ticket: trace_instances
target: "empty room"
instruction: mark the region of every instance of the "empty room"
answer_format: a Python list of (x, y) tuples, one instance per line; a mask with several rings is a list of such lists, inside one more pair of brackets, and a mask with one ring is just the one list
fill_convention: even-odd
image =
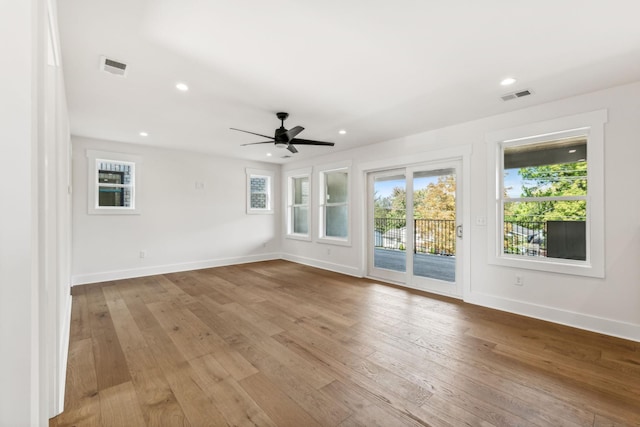
[(6, 42), (1, 153), (5, 179), (0, 240), (0, 426), (640, 426), (640, 195), (635, 174), (640, 153), (640, 6), (633, 0), (551, 2), (317, 1), (33, 0), (6, 4), (0, 22), (0, 35)]

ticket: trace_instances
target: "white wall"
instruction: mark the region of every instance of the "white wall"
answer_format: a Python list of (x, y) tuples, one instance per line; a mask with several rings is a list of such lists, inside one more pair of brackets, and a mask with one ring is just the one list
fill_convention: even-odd
[[(487, 201), (489, 189), (487, 183), (488, 166), (486, 134), (503, 129), (603, 109), (608, 109), (609, 120), (605, 127), (605, 198), (606, 278), (597, 279), (496, 266), (487, 263), (488, 238), (487, 227), (472, 225), (467, 237), (471, 239), (470, 278), (463, 295), (466, 301), (640, 341), (640, 209), (640, 193), (636, 188), (637, 177), (635, 173), (640, 155), (638, 140), (640, 133), (640, 83), (635, 83), (432, 131), (397, 139), (372, 146), (326, 155), (313, 160), (290, 163), (283, 167), (282, 175), (291, 170), (351, 159), (353, 163), (352, 220), (352, 247), (332, 247), (329, 255), (325, 244), (285, 239), (282, 244), (283, 257), (352, 274), (365, 273), (363, 214), (365, 183), (363, 174), (356, 173), (361, 164), (398, 158), (398, 165), (413, 157), (429, 158), (429, 153), (448, 147), (472, 146), (471, 165), (470, 206), (463, 207), (473, 218), (488, 215)], [(521, 287), (513, 285), (516, 273), (523, 276), (525, 285)], [(317, 215), (314, 211), (313, 229), (316, 234)], [(313, 180), (317, 183), (317, 174), (314, 170)], [(281, 189), (286, 194), (284, 182)]]
[[(279, 186), (279, 165), (216, 157), (182, 151), (158, 149), (152, 147), (73, 137), (73, 284), (80, 284), (160, 273), (193, 269), (276, 258), (280, 257), (280, 206), (277, 190)], [(91, 215), (87, 213), (87, 149), (133, 154), (140, 157), (137, 198), (141, 211), (141, 215)], [(276, 194), (274, 215), (246, 215), (246, 168), (271, 170), (275, 172), (274, 186)], [(196, 182), (205, 184), (203, 189), (196, 189)], [(145, 259), (140, 258), (140, 251), (146, 251)]]
[[(69, 174), (69, 140), (64, 92), (61, 70), (50, 61), (48, 35), (57, 38), (54, 2), (34, 1), (5, 3), (0, 19), (0, 37), (8, 42), (2, 56), (7, 66), (3, 67), (2, 96), (0, 103), (0, 151), (5, 179), (0, 216), (0, 351), (0, 426), (46, 426), (48, 418), (61, 410), (61, 396), (64, 386), (70, 304), (69, 291), (69, 258), (68, 253), (70, 214), (70, 199), (65, 191)], [(53, 17), (50, 29), (48, 17), (50, 12)]]
[(3, 198), (0, 220), (0, 343), (0, 426), (35, 425), (40, 418), (38, 388), (39, 383), (37, 298), (37, 271), (33, 268), (37, 261), (37, 224), (33, 224), (37, 211), (37, 203), (32, 196), (37, 176), (32, 172), (32, 163), (35, 159), (36, 123), (32, 84), (35, 79), (34, 70), (34, 55), (37, 35), (33, 21), (34, 5), (30, 2), (11, 2), (0, 16), (0, 39), (13, 41), (6, 46), (11, 50), (3, 55), (12, 67), (3, 67), (2, 92), (0, 138), (0, 156), (3, 160), (3, 175), (11, 177), (11, 181), (3, 184)]

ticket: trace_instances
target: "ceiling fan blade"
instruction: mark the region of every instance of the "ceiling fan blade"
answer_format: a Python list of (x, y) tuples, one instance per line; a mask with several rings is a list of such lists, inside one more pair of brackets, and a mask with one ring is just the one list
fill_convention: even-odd
[(301, 132), (304, 130), (304, 127), (298, 126), (296, 126), (286, 131), (284, 134), (286, 137), (288, 142), (290, 141)]
[(291, 153), (296, 153), (299, 151), (292, 145), (288, 145), (287, 148)]
[(274, 137), (270, 136), (263, 135), (261, 134), (248, 131), (235, 128), (229, 128), (232, 130), (238, 131), (251, 134), (258, 136), (259, 136), (273, 140), (274, 140)]
[(274, 142), (272, 141), (267, 141), (263, 142), (249, 143), (241, 144), (241, 146), (253, 145), (260, 144), (274, 144)]
[(315, 141), (313, 140), (300, 139), (296, 138), (294, 139), (293, 139), (289, 142), (290, 144), (307, 145), (329, 146), (333, 146), (336, 144), (332, 142)]

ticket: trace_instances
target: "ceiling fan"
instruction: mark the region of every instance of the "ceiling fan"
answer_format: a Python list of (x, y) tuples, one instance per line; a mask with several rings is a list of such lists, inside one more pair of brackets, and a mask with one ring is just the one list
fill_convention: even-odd
[(305, 129), (300, 126), (296, 126), (288, 130), (284, 127), (284, 121), (288, 118), (289, 114), (285, 112), (279, 112), (275, 114), (281, 122), (281, 127), (276, 129), (273, 137), (235, 128), (230, 128), (230, 129), (247, 133), (259, 136), (273, 140), (274, 141), (270, 141), (242, 144), (242, 146), (261, 144), (274, 143), (276, 147), (283, 148), (287, 148), (292, 153), (297, 153), (298, 151), (294, 145), (306, 145), (329, 146), (334, 146), (334, 143), (296, 138), (297, 135)]

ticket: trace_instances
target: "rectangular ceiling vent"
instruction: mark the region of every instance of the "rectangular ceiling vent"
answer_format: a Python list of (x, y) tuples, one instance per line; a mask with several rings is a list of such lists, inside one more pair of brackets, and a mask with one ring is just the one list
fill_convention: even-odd
[(285, 155), (280, 158), (284, 159), (290, 158), (293, 156), (289, 155)]
[(110, 59), (105, 56), (100, 56), (100, 69), (103, 71), (117, 76), (126, 77), (128, 69), (128, 65), (124, 63), (111, 59)]
[(521, 90), (523, 91), (514, 92), (503, 95), (501, 98), (503, 101), (507, 101), (528, 96), (533, 94), (530, 90)]

